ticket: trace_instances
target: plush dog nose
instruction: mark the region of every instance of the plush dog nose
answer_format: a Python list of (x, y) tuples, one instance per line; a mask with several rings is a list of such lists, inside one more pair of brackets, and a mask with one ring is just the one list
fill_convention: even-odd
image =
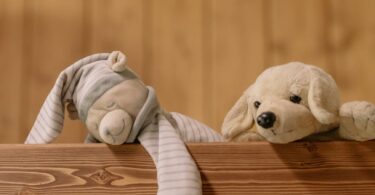
[(264, 128), (267, 129), (273, 127), (274, 123), (276, 119), (276, 115), (272, 112), (265, 112), (263, 113), (257, 117), (257, 121), (258, 125), (259, 125)]

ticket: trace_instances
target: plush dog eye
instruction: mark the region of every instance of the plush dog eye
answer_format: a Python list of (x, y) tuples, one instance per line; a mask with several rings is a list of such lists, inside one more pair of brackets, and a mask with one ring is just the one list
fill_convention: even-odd
[(290, 101), (294, 103), (299, 104), (301, 101), (302, 100), (300, 96), (295, 95), (291, 95), (293, 96), (290, 96)]
[(256, 108), (260, 108), (258, 107), (262, 104), (258, 101), (255, 101), (254, 103), (254, 107)]

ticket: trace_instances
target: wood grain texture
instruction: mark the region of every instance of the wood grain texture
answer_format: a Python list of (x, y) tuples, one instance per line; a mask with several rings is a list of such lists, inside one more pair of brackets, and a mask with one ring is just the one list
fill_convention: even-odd
[(150, 85), (154, 87), (161, 103), (168, 111), (177, 111), (202, 121), (205, 115), (204, 90), (208, 88), (203, 81), (205, 76), (203, 60), (203, 25), (202, 20), (203, 6), (202, 1), (198, 0), (181, 1), (179, 0), (159, 0), (151, 2), (150, 7), (151, 12), (148, 16), (150, 26), (147, 31), (151, 33), (149, 40), (150, 54), (147, 67), (149, 76), (148, 80)]
[[(198, 165), (203, 179), (204, 194), (347, 194), (372, 194), (375, 189), (375, 158), (372, 154), (375, 149), (375, 142), (322, 142), (318, 143), (300, 142), (283, 145), (272, 144), (264, 142), (254, 142), (245, 144), (227, 143), (195, 144), (188, 144), (189, 149)], [(101, 144), (60, 144), (56, 145), (0, 145), (0, 194), (16, 193), (43, 194), (118, 194), (122, 193), (139, 194), (154, 194), (156, 190), (156, 173), (152, 160), (140, 145), (109, 146)]]
[[(52, 88), (60, 72), (73, 63), (84, 56), (83, 37), (83, 1), (35, 0), (25, 1), (27, 16), (26, 21), (27, 25), (25, 31), (29, 32), (26, 35), (27, 43), (24, 56), (25, 62), (25, 68), (27, 72), (24, 87), (27, 96), (24, 115), (26, 126), (25, 134), (30, 130), (45, 99)], [(57, 141), (64, 140), (70, 140), (70, 142), (82, 142), (87, 131), (79, 121), (73, 121), (68, 118), (66, 113), (63, 132)]]
[(212, 87), (212, 110), (213, 120), (211, 123), (214, 128), (220, 130), (224, 118), (226, 114), (243, 93), (255, 80), (264, 68), (265, 48), (264, 15), (264, 1), (260, 0), (247, 1), (247, 0), (225, 0), (221, 1), (212, 1), (212, 36), (211, 40), (212, 48), (212, 72), (208, 73), (212, 75), (211, 85)]
[(84, 32), (87, 43), (83, 43), (86, 48), (88, 54), (103, 52), (110, 52), (116, 50), (124, 52), (127, 57), (127, 65), (142, 77), (144, 77), (144, 67), (143, 57), (144, 49), (143, 30), (144, 24), (143, 1), (125, 0), (108, 0), (104, 1), (100, 0), (85, 2), (84, 13), (86, 18), (85, 21), (88, 25)]
[(306, 0), (302, 1), (298, 0), (288, 0), (284, 1), (272, 0), (268, 2), (267, 11), (267, 15), (266, 28), (269, 32), (267, 52), (269, 66), (288, 63), (292, 61), (299, 61), (321, 67), (329, 72), (328, 58), (329, 54), (327, 46), (327, 23), (328, 18), (327, 14), (329, 7), (325, 6), (325, 0), (315, 0), (317, 1)]
[(0, 139), (4, 143), (11, 143), (22, 139), (20, 135), (21, 124), (22, 116), (21, 118), (22, 108), (21, 104), (23, 92), (22, 93), (23, 67), (24, 62), (22, 58), (24, 42), (23, 38), (24, 18), (23, 1), (17, 0), (4, 0), (0, 2), (0, 57), (1, 61), (0, 66), (0, 89), (1, 93), (0, 110), (0, 130), (0, 137), (5, 139)]
[[(218, 130), (226, 113), (243, 92), (266, 67), (291, 61), (301, 61), (319, 66), (331, 73), (338, 83), (343, 101), (354, 100), (367, 100), (375, 103), (374, 77), (372, 75), (375, 70), (375, 0), (225, 0), (82, 0), (70, 1), (48, 0), (0, 0), (0, 56), (1, 60), (0, 85), (1, 96), (0, 109), (0, 129), (8, 129), (0, 131), (0, 143), (19, 143), (23, 142), (34, 121), (41, 106), (59, 73), (74, 61), (92, 53), (115, 50), (122, 50), (128, 57), (129, 65), (141, 76), (145, 83), (154, 87), (162, 105), (169, 111), (177, 111), (193, 117)], [(85, 127), (78, 121), (67, 120), (62, 134), (57, 142), (81, 142), (86, 133)]]
[(339, 1), (334, 0), (329, 2), (332, 8), (332, 21), (329, 27), (331, 35), (332, 56), (335, 63), (332, 65), (335, 70), (335, 78), (340, 87), (344, 101), (353, 100), (366, 100), (375, 102), (375, 92), (374, 88), (375, 78), (373, 74), (375, 71), (375, 20), (374, 14), (375, 8), (375, 1), (371, 0), (362, 0), (354, 2), (349, 0)]

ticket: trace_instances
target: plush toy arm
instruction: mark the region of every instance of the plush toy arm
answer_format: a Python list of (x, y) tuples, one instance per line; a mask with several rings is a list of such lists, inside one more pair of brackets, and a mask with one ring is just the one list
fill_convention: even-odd
[(345, 139), (360, 141), (364, 141), (368, 140), (375, 139), (375, 105), (371, 103), (363, 101), (354, 101), (352, 102), (348, 102), (341, 106), (340, 111), (340, 127), (338, 131), (339, 136)]
[(172, 121), (171, 122), (175, 123), (179, 134), (183, 141), (188, 142), (220, 142), (224, 141), (224, 140), (220, 134), (212, 129), (206, 125), (196, 120), (182, 114), (174, 112), (173, 111), (170, 115)]

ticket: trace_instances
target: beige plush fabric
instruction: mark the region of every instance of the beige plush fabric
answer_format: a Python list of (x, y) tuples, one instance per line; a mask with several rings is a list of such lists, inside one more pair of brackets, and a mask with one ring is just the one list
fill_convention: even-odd
[[(275, 143), (287, 143), (327, 131), (338, 131), (329, 135), (340, 136), (335, 138), (342, 138), (354, 140), (367, 140), (375, 138), (374, 118), (375, 112), (375, 106), (367, 102), (350, 102), (345, 104), (340, 108), (339, 91), (334, 79), (320, 68), (298, 62), (292, 62), (287, 64), (272, 67), (264, 71), (248, 89), (244, 93), (228, 113), (224, 120), (222, 128), (222, 133), (227, 140), (234, 141), (242, 141), (265, 140)], [(261, 124), (265, 113), (273, 113), (275, 120), (270, 127)], [(291, 100), (297, 96), (300, 102), (292, 102)]]
[(158, 194), (201, 194), (201, 179), (198, 169), (185, 146), (184, 141), (202, 142), (211, 141), (222, 141), (221, 136), (206, 126), (186, 116), (176, 113), (169, 113), (162, 110), (158, 102), (153, 88), (145, 86), (141, 80), (126, 65), (126, 58), (121, 52), (113, 52), (109, 54), (98, 54), (87, 57), (75, 63), (63, 71), (58, 78), (55, 85), (46, 99), (25, 143), (30, 144), (42, 144), (52, 142), (60, 133), (63, 125), (65, 104), (68, 104), (67, 108), (72, 118), (79, 118), (85, 123), (90, 133), (85, 142), (103, 142), (109, 144), (133, 143), (137, 138), (154, 160), (158, 173), (158, 183), (159, 187)]
[(158, 187), (158, 194), (168, 194), (173, 195), (178, 194), (193, 195), (202, 193), (202, 186), (200, 174), (193, 160), (183, 143), (184, 141), (195, 142), (203, 142), (222, 141), (221, 137), (206, 126), (190, 118), (180, 114), (174, 113), (170, 116), (160, 113), (157, 116), (157, 122), (153, 122), (142, 131), (138, 138), (141, 143), (152, 157), (157, 167)]
[(340, 116), (341, 122), (340, 129), (338, 132), (339, 136), (346, 139), (360, 141), (365, 141), (375, 139), (375, 105), (371, 103), (364, 101), (352, 101), (345, 104), (341, 106), (340, 111)]
[[(111, 73), (106, 65), (109, 54), (102, 54), (97, 54), (89, 56), (78, 61), (63, 71), (59, 76), (53, 88), (46, 99), (28, 137), (27, 138), (25, 143), (49, 143), (55, 139), (60, 133), (63, 126), (64, 114), (64, 109), (65, 103), (69, 104), (69, 108), (72, 112), (72, 117), (78, 117), (78, 112), (76, 107), (84, 99), (95, 99), (93, 98), (85, 98), (87, 92), (85, 93), (90, 87), (86, 86), (90, 84), (89, 80), (97, 81), (95, 77), (99, 76), (101, 81), (110, 77), (106, 76)], [(82, 109), (78, 109), (81, 110), (81, 116), (86, 115)], [(87, 72), (93, 72), (93, 74), (87, 74)], [(104, 63), (96, 64), (99, 62), (106, 62)], [(97, 73), (103, 73), (101, 74), (95, 74)], [(93, 101), (90, 101), (91, 104)]]

